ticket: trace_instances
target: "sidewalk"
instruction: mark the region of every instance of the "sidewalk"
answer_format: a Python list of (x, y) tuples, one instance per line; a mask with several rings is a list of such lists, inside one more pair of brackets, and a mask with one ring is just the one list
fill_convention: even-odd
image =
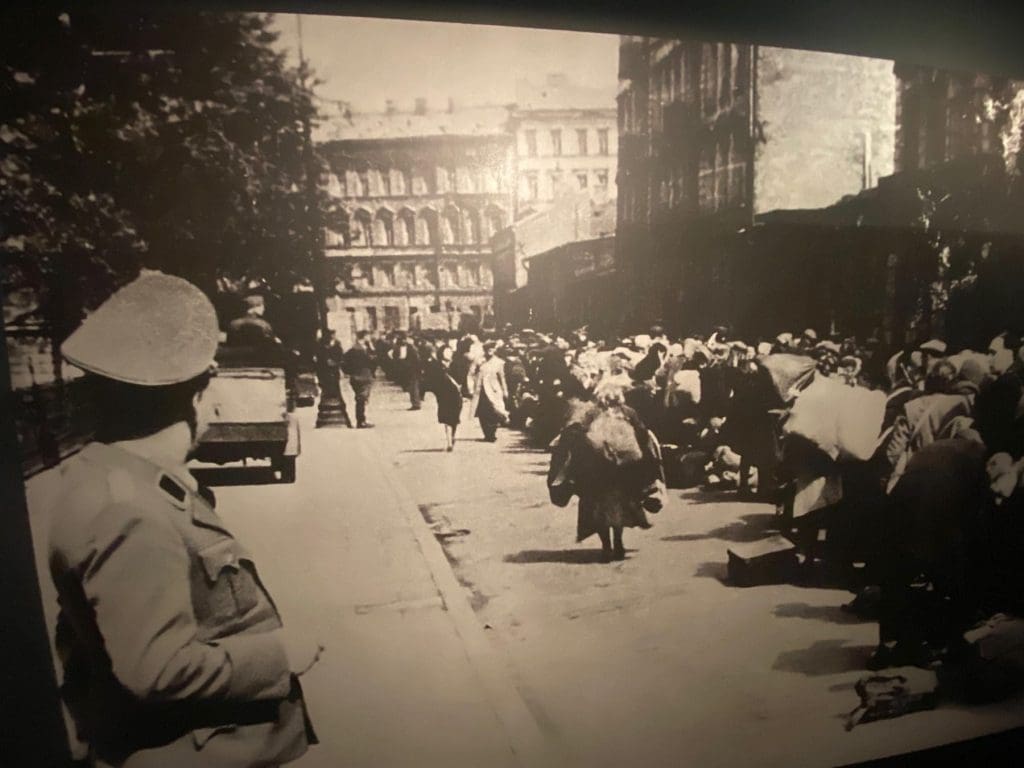
[[(254, 554), (264, 580), (288, 624), (301, 626), (327, 646), (323, 658), (303, 682), (312, 719), (322, 743), (296, 764), (305, 768), (320, 766), (506, 766), (536, 764), (529, 726), (518, 714), (525, 709), (492, 652), (489, 657), (479, 622), (465, 624), (465, 613), (473, 614), (428, 526), (389, 479), (391, 468), (379, 451), (376, 430), (314, 429), (315, 409), (301, 409), (302, 445), (297, 485), (217, 488), (218, 509)], [(402, 429), (403, 406), (385, 384), (378, 385), (371, 413), (380, 430)]]

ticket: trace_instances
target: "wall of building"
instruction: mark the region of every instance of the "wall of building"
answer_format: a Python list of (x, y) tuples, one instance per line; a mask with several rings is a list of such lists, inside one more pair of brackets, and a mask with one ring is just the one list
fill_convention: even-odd
[(811, 51), (763, 47), (757, 48), (756, 123), (754, 190), (754, 213), (780, 209), (816, 208), (827, 206), (876, 184), (878, 178), (893, 173), (896, 111), (896, 80), (891, 61)]
[[(615, 109), (610, 107), (602, 110), (521, 111), (516, 114), (517, 188), (519, 210), (540, 210), (550, 205), (562, 192), (585, 190), (593, 200), (600, 202), (615, 198), (617, 193), (615, 179), (618, 138)], [(580, 131), (587, 137), (581, 146)]]
[(467, 311), (479, 318), (492, 312), (494, 279), (490, 239), (511, 223), (514, 207), (514, 149), (509, 134), (486, 136), (458, 136), (332, 141), (321, 147), (329, 167), (324, 182), (333, 209), (326, 222), (325, 249), (333, 285), (328, 287), (329, 322), (345, 344), (359, 329), (386, 331), (445, 326), (447, 318)]

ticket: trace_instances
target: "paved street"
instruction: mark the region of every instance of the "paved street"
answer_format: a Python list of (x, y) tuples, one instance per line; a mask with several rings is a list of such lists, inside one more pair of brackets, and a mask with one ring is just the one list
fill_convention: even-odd
[[(1021, 701), (976, 709), (947, 708), (843, 731), (843, 716), (858, 704), (853, 688), (876, 638), (876, 625), (856, 621), (838, 609), (847, 592), (782, 586), (736, 589), (722, 584), (727, 546), (760, 538), (773, 510), (764, 506), (716, 501), (676, 490), (650, 531), (626, 531), (627, 561), (600, 565), (597, 541), (575, 545), (575, 503), (563, 510), (549, 504), (544, 481), (548, 455), (524, 448), (518, 433), (501, 431), (497, 445), (485, 443), (475, 422), (465, 423), (455, 453), (446, 454), (430, 397), (419, 413), (408, 412), (403, 393), (381, 384), (370, 407), (377, 430), (313, 429), (314, 409), (302, 409), (303, 445), (296, 484), (217, 488), (218, 508), (252, 552), (286, 620), (319, 636), (327, 653), (303, 684), (322, 743), (299, 766), (501, 765), (553, 763), (600, 765), (837, 765), (1021, 725)], [(37, 548), (42, 551), (46, 508), (55, 476), (47, 472), (29, 482)], [(52, 615), (52, 590), (43, 580)]]

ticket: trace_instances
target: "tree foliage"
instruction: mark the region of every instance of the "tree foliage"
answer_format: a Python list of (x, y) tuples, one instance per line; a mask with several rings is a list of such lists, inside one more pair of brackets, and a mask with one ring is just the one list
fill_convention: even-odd
[(0, 76), (0, 200), (4, 213), (0, 238), (8, 283), (40, 285), (49, 296), (51, 309), (73, 324), (80, 310), (94, 305), (145, 266), (188, 277), (213, 294), (219, 278), (258, 277), (280, 292), (312, 273), (321, 200), (306, 176), (311, 163), (304, 128), (317, 117), (314, 102), (301, 74), (275, 48), (270, 15), (70, 10), (63, 14), (27, 11), (8, 15), (1, 33), (5, 64)]

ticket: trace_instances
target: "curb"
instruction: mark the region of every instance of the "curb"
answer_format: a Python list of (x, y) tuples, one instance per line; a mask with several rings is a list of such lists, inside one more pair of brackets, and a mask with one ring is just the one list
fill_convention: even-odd
[[(458, 581), (442, 548), (420, 513), (415, 502), (404, 488), (394, 481), (389, 473), (385, 473), (386, 485), (407, 519), (426, 561), (434, 583), (462, 641), (464, 651), (508, 739), (509, 747), (519, 764), (525, 766), (554, 766), (556, 762), (547, 740), (510, 677), (506, 663), (483, 630), (470, 604), (466, 590)], [(365, 442), (373, 442), (378, 461), (382, 454), (379, 437), (374, 433), (370, 441), (359, 441), (361, 451), (369, 451)]]

